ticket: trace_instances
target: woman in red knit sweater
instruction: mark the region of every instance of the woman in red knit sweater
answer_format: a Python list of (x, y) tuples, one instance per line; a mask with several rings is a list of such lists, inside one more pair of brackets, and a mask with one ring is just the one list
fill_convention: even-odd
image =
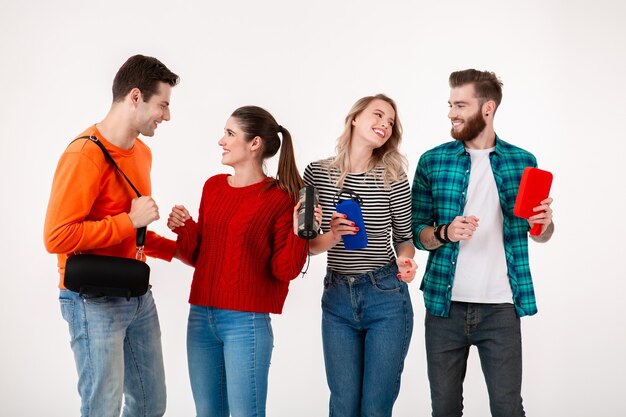
[[(234, 175), (221, 174), (211, 177), (205, 182), (197, 223), (183, 206), (175, 206), (168, 220), (168, 227), (178, 235), (177, 248), (182, 258), (195, 267), (191, 289), (187, 340), (189, 372), (197, 416), (265, 416), (268, 374), (273, 344), (273, 337), (269, 313), (281, 313), (290, 281), (300, 273), (307, 255), (307, 244), (294, 231), (295, 214), (294, 205), (303, 182), (296, 166), (290, 134), (264, 109), (252, 105), (236, 109), (226, 123), (223, 136), (217, 144), (223, 148), (222, 164), (234, 167)], [(276, 154), (280, 147), (277, 180), (264, 173), (264, 160)], [(321, 210), (316, 217), (321, 221)]]

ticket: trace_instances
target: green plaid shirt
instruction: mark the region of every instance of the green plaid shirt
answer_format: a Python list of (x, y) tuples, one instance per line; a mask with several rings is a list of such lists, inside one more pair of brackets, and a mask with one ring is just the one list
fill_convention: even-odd
[[(426, 250), (419, 238), (421, 232), (425, 227), (449, 223), (456, 217), (463, 214), (470, 173), (471, 158), (460, 141), (452, 141), (433, 148), (421, 156), (415, 174), (412, 191), (412, 216), (414, 243), (418, 249)], [(496, 136), (495, 151), (490, 153), (490, 160), (498, 190), (503, 217), (503, 233), (506, 261), (514, 302), (518, 316), (534, 315), (537, 310), (528, 256), (528, 237), (529, 225), (527, 221), (514, 215), (513, 210), (522, 173), (526, 166), (537, 167), (535, 156), (502, 140)], [(447, 243), (430, 252), (425, 272), (420, 288), (423, 292), (426, 310), (434, 316), (447, 317), (450, 309), (452, 288), (459, 249), (459, 243)]]

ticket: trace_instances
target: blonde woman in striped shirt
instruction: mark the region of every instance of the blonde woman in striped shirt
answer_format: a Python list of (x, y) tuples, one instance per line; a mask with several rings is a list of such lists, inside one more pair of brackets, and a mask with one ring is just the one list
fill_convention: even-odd
[[(412, 241), (410, 188), (406, 174), (406, 160), (399, 152), (402, 130), (394, 101), (385, 95), (363, 97), (356, 102), (345, 119), (345, 128), (338, 140), (336, 156), (312, 163), (305, 169), (304, 181), (318, 189), (323, 212), (322, 233), (310, 243), (310, 251), (314, 254), (327, 252), (328, 267), (324, 282), (322, 329), (327, 380), (331, 393), (329, 411), (331, 416), (390, 416), (399, 391), (401, 375), (413, 328), (413, 313), (407, 284), (414, 279), (417, 266), (413, 259), (415, 251)], [(358, 227), (354, 221), (336, 210), (336, 203), (350, 196), (359, 197), (368, 245), (361, 249), (346, 249), (343, 236), (358, 234)]]

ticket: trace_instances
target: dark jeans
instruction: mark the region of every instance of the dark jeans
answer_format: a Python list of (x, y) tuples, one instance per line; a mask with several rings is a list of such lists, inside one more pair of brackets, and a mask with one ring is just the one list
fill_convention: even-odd
[(520, 321), (512, 304), (484, 304), (452, 302), (449, 317), (436, 317), (427, 313), (425, 321), (425, 331), (428, 373), (430, 383), (433, 417), (455, 417), (462, 416), (463, 404), (463, 383), (466, 372), (468, 354), (472, 345), (477, 347), (489, 395), (491, 413), (493, 417), (525, 417), (521, 399), (522, 357)]

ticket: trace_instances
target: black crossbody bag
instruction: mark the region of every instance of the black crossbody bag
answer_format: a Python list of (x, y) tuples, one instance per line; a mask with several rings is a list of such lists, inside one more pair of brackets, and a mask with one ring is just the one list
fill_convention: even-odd
[[(136, 259), (90, 254), (74, 254), (68, 258), (65, 266), (64, 285), (69, 290), (82, 294), (97, 296), (127, 297), (127, 298), (144, 295), (149, 290), (149, 283), (150, 267), (142, 260), (146, 231), (146, 227), (137, 229), (136, 242), (137, 252)], [(137, 197), (141, 197), (140, 193), (119, 167), (101, 142), (94, 136), (83, 136), (76, 139), (89, 139), (99, 146), (107, 159), (125, 179), (137, 195)]]

